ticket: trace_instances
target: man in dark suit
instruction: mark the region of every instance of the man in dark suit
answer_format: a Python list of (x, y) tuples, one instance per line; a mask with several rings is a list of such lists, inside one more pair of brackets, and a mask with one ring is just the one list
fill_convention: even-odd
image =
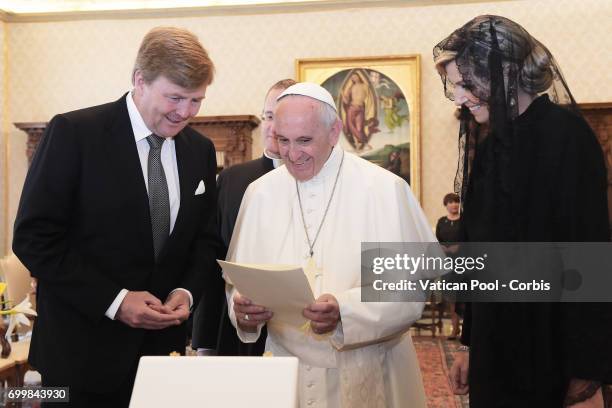
[(38, 313), (34, 328), (29, 361), (41, 373), (43, 386), (70, 386), (71, 407), (122, 407), (128, 405), (139, 358), (143, 355), (167, 355), (173, 351), (184, 352), (186, 337), (185, 322), (213, 273), (217, 241), (215, 218), (216, 199), (215, 182), (216, 159), (213, 143), (187, 126), (189, 120), (197, 114), (214, 71), (213, 63), (195, 35), (183, 29), (160, 27), (149, 31), (140, 46), (133, 73), (133, 90), (115, 102), (58, 115), (51, 120), (27, 175), (15, 224), (13, 250), (38, 281), (37, 295)]
[[(264, 154), (260, 158), (230, 167), (221, 172), (217, 181), (218, 204), (218, 224), (221, 237), (224, 245), (223, 252), (218, 258), (224, 259), (230, 242), (242, 199), (245, 192), (250, 183), (281, 164), (278, 146), (274, 133), (274, 112), (277, 97), (287, 88), (296, 82), (291, 79), (284, 79), (276, 83), (269, 89), (264, 102), (264, 106), (261, 118), (262, 124), (261, 131)], [(239, 340), (227, 314), (227, 305), (225, 297), (225, 282), (219, 274), (215, 284), (214, 294), (208, 297), (206, 301), (201, 303), (194, 313), (193, 322), (192, 347), (202, 354), (235, 355), (259, 355), (263, 353), (266, 337), (265, 329), (257, 342), (250, 344), (243, 343)]]

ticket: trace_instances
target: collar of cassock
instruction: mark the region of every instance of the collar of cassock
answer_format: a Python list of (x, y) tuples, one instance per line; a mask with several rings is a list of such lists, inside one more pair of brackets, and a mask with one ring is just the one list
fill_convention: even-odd
[(264, 156), (272, 161), (273, 167), (275, 169), (283, 164), (283, 162), (282, 158), (279, 157), (270, 153), (265, 149), (264, 148), (263, 154)]

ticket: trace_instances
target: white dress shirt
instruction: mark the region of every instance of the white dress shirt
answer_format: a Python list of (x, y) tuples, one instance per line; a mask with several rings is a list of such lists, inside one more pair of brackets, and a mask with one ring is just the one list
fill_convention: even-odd
[[(170, 210), (170, 233), (172, 233), (180, 206), (180, 187), (175, 146), (175, 142), (173, 138), (166, 138), (162, 144), (161, 153), (161, 160), (168, 187)], [(146, 187), (148, 193), (148, 156), (150, 148), (147, 137), (153, 133), (149, 130), (136, 106), (131, 91), (126, 97), (127, 108), (133, 132)], [(123, 300), (128, 293), (128, 289), (122, 289), (105, 313), (106, 316), (114, 320), (117, 311)], [(181, 288), (177, 288), (170, 293), (179, 290), (183, 290), (189, 295), (190, 303), (190, 307), (194, 302), (191, 294), (188, 290)]]

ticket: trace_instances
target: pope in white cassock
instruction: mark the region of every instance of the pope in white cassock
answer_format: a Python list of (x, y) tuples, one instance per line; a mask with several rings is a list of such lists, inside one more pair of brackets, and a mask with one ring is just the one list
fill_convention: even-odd
[(243, 342), (255, 342), (264, 323), (269, 323), (266, 350), (277, 356), (295, 356), (299, 358), (299, 407), (389, 407), (414, 408), (427, 407), (417, 359), (411, 338), (407, 331), (412, 323), (420, 317), (423, 307), (421, 302), (362, 302), (360, 293), (361, 275), (361, 242), (434, 242), (435, 238), (419, 205), (406, 182), (390, 172), (343, 150), (337, 143), (342, 128), (332, 96), (323, 88), (311, 83), (299, 83), (286, 89), (278, 98), (274, 124), (284, 165), (253, 182), (245, 192), (228, 254), (228, 260), (243, 263), (302, 265), (309, 277), (316, 300), (312, 305), (304, 305), (303, 315), (311, 322), (308, 329), (300, 329), (270, 320), (273, 313), (242, 296), (228, 283), (229, 314)]

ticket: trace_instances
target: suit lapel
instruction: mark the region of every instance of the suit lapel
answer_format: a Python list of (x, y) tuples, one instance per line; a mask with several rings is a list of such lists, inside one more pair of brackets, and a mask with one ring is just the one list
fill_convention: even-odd
[(180, 197), (180, 206), (174, 228), (169, 238), (171, 239), (179, 234), (184, 227), (184, 223), (191, 218), (190, 215), (193, 210), (193, 196), (199, 180), (197, 180), (197, 169), (196, 156), (190, 149), (188, 138), (183, 130), (174, 138), (178, 171), (179, 175)]
[(118, 184), (122, 186), (120, 190), (122, 194), (135, 204), (137, 211), (133, 215), (136, 226), (144, 242), (150, 241), (152, 250), (152, 235), (149, 211), (148, 195), (131, 124), (124, 95), (121, 99), (115, 102), (116, 108), (113, 115), (107, 124), (106, 140), (102, 145), (106, 147), (108, 156), (111, 160), (111, 165), (115, 170)]

